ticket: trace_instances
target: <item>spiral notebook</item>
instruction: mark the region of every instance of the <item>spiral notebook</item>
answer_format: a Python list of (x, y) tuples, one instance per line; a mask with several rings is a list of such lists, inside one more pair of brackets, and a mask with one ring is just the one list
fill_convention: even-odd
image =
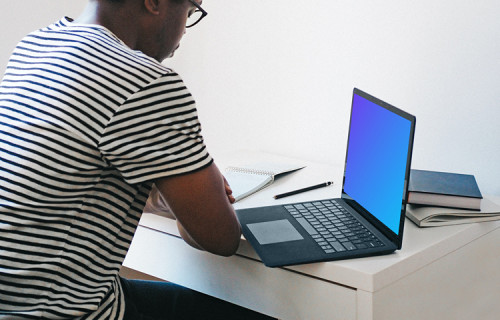
[(301, 165), (267, 162), (263, 162), (237, 167), (226, 167), (224, 175), (232, 190), (236, 201), (238, 201), (255, 193), (272, 184), (276, 178), (282, 175), (299, 170), (305, 167)]

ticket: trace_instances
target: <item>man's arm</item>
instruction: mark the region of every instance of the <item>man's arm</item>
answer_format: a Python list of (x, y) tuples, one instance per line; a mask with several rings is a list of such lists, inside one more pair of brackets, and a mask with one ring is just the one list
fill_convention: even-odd
[(157, 187), (169, 205), (177, 220), (181, 236), (192, 246), (218, 255), (229, 256), (235, 253), (239, 245), (241, 234), (240, 226), (231, 203), (232, 197), (223, 177), (216, 165), (212, 164), (208, 167), (196, 172), (178, 176), (162, 178), (155, 181)]

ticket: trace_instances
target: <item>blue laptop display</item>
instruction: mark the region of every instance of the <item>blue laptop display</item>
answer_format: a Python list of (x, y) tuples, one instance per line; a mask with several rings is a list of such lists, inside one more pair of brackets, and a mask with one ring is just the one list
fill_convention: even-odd
[(401, 248), (404, 225), (407, 192), (416, 119), (411, 115), (356, 88), (353, 93), (342, 193), (341, 198), (309, 202), (237, 210), (238, 218), (242, 226), (242, 232), (266, 265), (272, 267), (386, 254)]

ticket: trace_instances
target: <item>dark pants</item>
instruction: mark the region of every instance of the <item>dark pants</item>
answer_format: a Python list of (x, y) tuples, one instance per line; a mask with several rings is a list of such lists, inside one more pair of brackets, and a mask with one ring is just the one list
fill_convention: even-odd
[(125, 294), (125, 303), (126, 309), (125, 320), (156, 320), (185, 319), (208, 320), (212, 319), (223, 320), (229, 320), (233, 319), (240, 320), (260, 320), (274, 319), (258, 313), (224, 301), (212, 297), (171, 283), (154, 281), (130, 280), (121, 278), (122, 284)]

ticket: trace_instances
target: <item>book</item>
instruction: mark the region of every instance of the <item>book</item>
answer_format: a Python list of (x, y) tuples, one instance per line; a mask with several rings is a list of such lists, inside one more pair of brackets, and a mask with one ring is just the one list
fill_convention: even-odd
[(472, 210), (458, 209), (420, 205), (408, 204), (406, 210), (406, 216), (418, 226), (421, 227), (426, 227), (452, 225), (490, 221), (496, 220), (500, 220), (500, 204), (494, 200), (487, 196), (481, 201), (480, 211)]
[(225, 169), (224, 176), (228, 182), (233, 192), (233, 196), (237, 202), (255, 193), (272, 184), (278, 177), (304, 168), (306, 166), (288, 163), (264, 162), (258, 162), (246, 165), (235, 167), (228, 167)]
[(408, 203), (415, 204), (449, 207), (465, 209), (480, 210), (482, 196), (474, 176), (469, 174), (462, 174), (454, 173), (412, 169), (410, 173), (410, 179), (408, 187)]

